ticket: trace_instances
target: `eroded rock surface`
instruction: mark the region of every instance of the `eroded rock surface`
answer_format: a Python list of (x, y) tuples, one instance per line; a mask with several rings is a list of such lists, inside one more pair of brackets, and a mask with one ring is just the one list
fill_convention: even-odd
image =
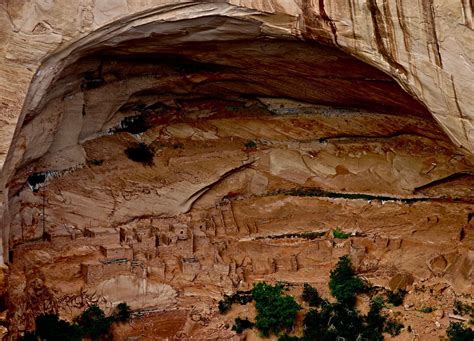
[[(116, 327), (116, 336), (187, 337), (231, 338), (236, 334), (226, 327), (239, 311), (222, 316), (217, 313), (217, 301), (225, 294), (250, 288), (255, 281), (288, 281), (298, 288), (310, 281), (326, 296), (329, 272), (340, 256), (349, 254), (358, 271), (376, 286), (408, 290), (407, 305), (399, 311), (414, 329), (400, 336), (421, 335), (428, 340), (443, 335), (449, 321), (448, 314), (437, 315), (438, 326), (415, 310), (430, 304), (447, 312), (458, 298), (473, 298), (474, 199), (474, 167), (470, 88), (472, 79), (469, 5), (445, 1), (435, 7), (428, 1), (413, 3), (394, 1), (380, 5), (376, 1), (343, 3), (308, 2), (304, 7), (295, 2), (182, 3), (154, 8), (152, 2), (110, 1), (92, 3), (82, 1), (59, 8), (55, 3), (10, 3), (2, 10), (11, 29), (1, 38), (7, 41), (0, 93), (4, 97), (7, 141), (14, 121), (19, 120), (2, 177), (4, 183), (3, 230), (5, 258), (10, 261), (7, 308), (10, 331), (13, 335), (33, 328), (36, 314), (54, 312), (69, 320), (93, 302), (107, 310), (124, 300), (143, 318), (132, 326)], [(19, 105), (39, 58), (58, 46), (62, 47), (44, 61), (34, 77), (20, 117)], [(62, 22), (60, 17), (79, 13), (77, 22)], [(351, 235), (346, 240), (333, 237), (335, 228)], [(151, 324), (162, 334), (147, 334)], [(238, 307), (253, 315), (252, 307)], [(459, 21), (447, 20), (457, 14)]]

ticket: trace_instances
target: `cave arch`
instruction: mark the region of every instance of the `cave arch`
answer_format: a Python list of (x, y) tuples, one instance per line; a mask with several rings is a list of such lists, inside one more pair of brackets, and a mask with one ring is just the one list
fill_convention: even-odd
[[(216, 87), (202, 90), (206, 96), (215, 91), (229, 91), (233, 96), (247, 92), (254, 96), (292, 98), (303, 102), (354, 107), (422, 117), (430, 121), (431, 115), (426, 108), (406, 92), (388, 75), (332, 47), (303, 41), (303, 37), (318, 40), (315, 36), (303, 35), (293, 30), (295, 16), (267, 13), (222, 3), (200, 3), (196, 4), (176, 4), (137, 14), (102, 27), (45, 59), (32, 81), (3, 171), (2, 179), (8, 189), (4, 193), (6, 206), (11, 197), (18, 194), (28, 173), (50, 170), (59, 171), (71, 169), (85, 161), (80, 144), (101, 135), (117, 124), (119, 117), (111, 117), (123, 107), (134, 90), (120, 94), (123, 98), (107, 105), (112, 106), (107, 110), (95, 110), (95, 121), (100, 111), (106, 123), (98, 127), (81, 121), (80, 117), (92, 117), (85, 112), (83, 92), (123, 82), (120, 77), (141, 77), (133, 73), (106, 80), (102, 78), (103, 58), (108, 59), (109, 77), (113, 72), (111, 64), (116, 63), (127, 69), (133, 63), (142, 65), (145, 73), (153, 73), (153, 55), (159, 55), (166, 60), (164, 64), (180, 64), (192, 68), (210, 64), (210, 70), (224, 74)], [(9, 239), (10, 213), (7, 206), (4, 216), (4, 242)], [(283, 69), (289, 64), (292, 73), (280, 80), (274, 72)], [(140, 96), (149, 96), (156, 88), (148, 78), (150, 90), (141, 89), (135, 91)], [(218, 59), (226, 59), (226, 49), (232, 50), (228, 65), (219, 65)], [(269, 59), (258, 66), (259, 54), (263, 52)], [(292, 52), (298, 56), (300, 64), (291, 64)], [(191, 79), (191, 83), (206, 83), (208, 80)], [(307, 67), (305, 58), (312, 59), (313, 65)], [(240, 71), (246, 66), (250, 69), (255, 68), (245, 74)], [(272, 65), (279, 56), (278, 66), (272, 70)], [(249, 58), (254, 64), (242, 62), (242, 58)], [(59, 152), (63, 153), (60, 161), (54, 160)], [(393, 69), (393, 77), (400, 78), (398, 71)], [(181, 58), (182, 62), (169, 61), (174, 58)], [(307, 77), (319, 67), (319, 73)], [(257, 74), (262, 66), (265, 72)]]

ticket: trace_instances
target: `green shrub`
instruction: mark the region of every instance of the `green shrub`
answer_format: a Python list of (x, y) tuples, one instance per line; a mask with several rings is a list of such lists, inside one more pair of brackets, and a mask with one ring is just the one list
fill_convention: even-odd
[(399, 306), (404, 303), (403, 302), (404, 298), (406, 294), (406, 291), (401, 289), (398, 289), (394, 291), (390, 291), (388, 295), (388, 302), (394, 305), (395, 306)]
[(283, 294), (284, 286), (281, 284), (269, 285), (264, 282), (256, 283), (252, 290), (252, 296), (256, 303), (257, 314), (255, 327), (260, 330), (263, 336), (267, 337), (271, 334), (277, 335), (283, 330), (291, 330), (295, 321), (297, 312), (302, 308), (296, 303), (293, 297)]
[(317, 290), (311, 286), (307, 283), (304, 283), (304, 286), (301, 298), (306, 302), (312, 307), (317, 307), (321, 304), (322, 300)]
[(247, 319), (242, 319), (239, 317), (237, 317), (234, 322), (234, 324), (232, 328), (232, 330), (236, 331), (239, 334), (241, 334), (244, 330), (253, 328), (254, 324), (254, 323), (250, 321), (246, 318)]
[(135, 146), (128, 147), (125, 151), (125, 153), (130, 160), (141, 163), (145, 165), (151, 166), (153, 165), (154, 151), (153, 149), (146, 144), (142, 142), (140, 143), (133, 145)]
[(341, 229), (337, 228), (333, 230), (333, 237), (339, 239), (346, 239), (350, 237), (350, 234), (348, 233), (344, 233)]
[(386, 317), (380, 312), (384, 306), (384, 302), (382, 297), (375, 297), (370, 304), (370, 310), (366, 316), (362, 315), (352, 307), (339, 303), (331, 303), (327, 301), (322, 301), (320, 310), (310, 310), (306, 315), (304, 321), (304, 332), (302, 340), (309, 341), (317, 340), (330, 341), (341, 339), (348, 340), (362, 340), (379, 341), (383, 340), (383, 331), (397, 334), (403, 326), (395, 321), (386, 321)]
[(431, 307), (423, 307), (419, 309), (420, 312), (425, 313), (430, 313), (434, 311), (435, 310)]
[[(326, 300), (320, 298), (320, 304), (318, 309), (313, 309), (308, 312), (304, 319), (304, 331), (301, 340), (308, 341), (319, 340), (317, 341), (349, 340), (362, 340), (379, 341), (383, 340), (383, 332), (398, 333), (403, 326), (394, 320), (387, 321), (387, 317), (381, 313), (384, 306), (384, 298), (379, 296), (373, 298), (370, 303), (370, 308), (367, 315), (362, 315), (354, 308), (355, 300), (357, 293), (364, 291), (367, 287), (361, 279), (357, 277), (352, 268), (350, 260), (348, 256), (344, 256), (339, 259), (338, 265), (331, 271), (329, 286), (334, 297), (339, 301), (333, 304)], [(308, 288), (304, 288), (303, 292), (311, 293), (312, 291)]]
[(227, 313), (231, 308), (232, 304), (232, 301), (231, 301), (229, 296), (225, 295), (223, 300), (220, 300), (218, 303), (218, 308), (220, 313), (223, 314)]
[(453, 341), (470, 341), (474, 340), (474, 332), (471, 328), (465, 327), (460, 323), (455, 323), (451, 322), (447, 330), (447, 334), (450, 340)]
[(237, 292), (229, 296), (230, 295), (224, 295), (224, 299), (219, 301), (218, 304), (218, 308), (221, 314), (223, 314), (229, 311), (230, 310), (233, 303), (238, 303), (242, 305), (244, 305), (252, 301), (253, 299), (251, 291), (237, 291)]
[(356, 294), (366, 290), (366, 286), (362, 280), (355, 274), (349, 257), (347, 255), (341, 257), (338, 262), (335, 269), (331, 271), (329, 285), (332, 295), (341, 303), (351, 307), (355, 304)]
[(347, 306), (340, 303), (336, 303), (322, 302), (320, 310), (310, 310), (306, 315), (304, 319), (304, 332), (303, 339), (306, 340), (325, 340), (323, 341), (336, 340), (342, 338), (349, 340), (354, 340), (359, 336), (361, 336), (364, 329), (363, 318), (359, 315), (357, 311)]
[(462, 303), (461, 301), (457, 300), (454, 302), (453, 313), (459, 315), (465, 315), (468, 311), (469, 313), (470, 308), (469, 306)]
[(242, 305), (244, 305), (251, 302), (253, 299), (252, 292), (250, 291), (238, 291), (232, 295), (231, 296), (230, 298), (233, 303), (238, 303)]
[(384, 301), (382, 297), (378, 296), (372, 299), (370, 303), (370, 308), (368, 313), (364, 320), (365, 327), (362, 333), (365, 339), (372, 340), (383, 340), (382, 332), (383, 332), (386, 320), (385, 316), (381, 314), (381, 311), (384, 306)]
[(366, 319), (368, 325), (373, 328), (378, 328), (382, 329), (385, 321), (385, 318), (381, 315), (381, 311), (384, 306), (384, 301), (382, 297), (378, 296), (376, 296), (371, 300), (370, 304), (370, 308), (367, 316)]
[(43, 340), (52, 341), (64, 341), (62, 340), (81, 341), (81, 332), (80, 328), (76, 325), (60, 319), (57, 314), (44, 314), (39, 316), (35, 319), (36, 329), (36, 335)]
[(129, 320), (131, 316), (131, 308), (125, 303), (121, 303), (117, 305), (116, 310), (113, 316), (114, 320), (120, 322), (125, 322)]
[(458, 315), (464, 315), (469, 314), (470, 318), (469, 324), (474, 324), (474, 305), (469, 305), (465, 304), (460, 301), (456, 300), (454, 304), (453, 313), (454, 313)]
[(125, 303), (119, 303), (113, 316), (106, 317), (104, 312), (96, 305), (92, 305), (89, 307), (71, 323), (60, 319), (57, 314), (43, 314), (36, 317), (35, 322), (36, 325), (35, 332), (27, 332), (20, 339), (26, 341), (39, 339), (49, 341), (79, 341), (86, 337), (93, 340), (108, 338), (110, 333), (110, 328), (113, 322), (123, 322), (127, 321), (131, 315), (130, 307)]
[(106, 314), (95, 304), (88, 307), (76, 320), (82, 331), (84, 336), (87, 336), (94, 340), (100, 339), (109, 335), (110, 328), (114, 318), (104, 316)]
[(32, 332), (25, 332), (23, 336), (20, 337), (20, 341), (38, 341), (38, 336), (37, 338), (36, 333)]
[(401, 329), (405, 326), (398, 321), (390, 319), (390, 320), (387, 321), (384, 328), (384, 332), (386, 332), (390, 334), (392, 336), (396, 336), (400, 334), (401, 330)]

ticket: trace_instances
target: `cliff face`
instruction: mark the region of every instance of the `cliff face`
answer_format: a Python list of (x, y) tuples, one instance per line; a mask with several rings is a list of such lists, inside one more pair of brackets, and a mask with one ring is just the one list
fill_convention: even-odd
[[(415, 310), (424, 305), (437, 304), (442, 312), (451, 308), (456, 297), (473, 295), (473, 231), (474, 175), (472, 115), (472, 9), (469, 2), (349, 1), (240, 1), (214, 2), (112, 1), (57, 3), (12, 1), (3, 7), (4, 64), (1, 69), (0, 95), (4, 104), (3, 151), (12, 143), (3, 168), (3, 242), (10, 264), (8, 309), (12, 333), (33, 328), (34, 316), (49, 310), (70, 319), (91, 302), (108, 309), (125, 300), (136, 310), (162, 311), (165, 317), (151, 314), (149, 322), (170, 321), (162, 335), (230, 337), (234, 334), (224, 326), (229, 318), (216, 315), (216, 300), (226, 293), (250, 288), (254, 282), (283, 280), (297, 285), (312, 281), (323, 293), (329, 270), (343, 254), (350, 254), (356, 267), (373, 283), (388, 288), (395, 278), (411, 278), (409, 304), (404, 313), (416, 331), (432, 338), (445, 332)], [(339, 229), (352, 235), (347, 239), (336, 239), (333, 231)], [(440, 326), (447, 327), (448, 317), (436, 314)], [(134, 331), (120, 330), (116, 334), (132, 336), (140, 327)]]

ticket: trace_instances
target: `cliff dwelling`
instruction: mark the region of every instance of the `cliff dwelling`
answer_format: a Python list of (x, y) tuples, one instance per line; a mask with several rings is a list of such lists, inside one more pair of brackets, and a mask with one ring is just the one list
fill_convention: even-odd
[[(109, 312), (120, 302), (127, 302), (140, 320), (114, 328), (116, 340), (141, 335), (140, 341), (167, 337), (232, 339), (237, 334), (229, 328), (238, 313), (254, 314), (247, 305), (227, 315), (218, 314), (217, 303), (225, 295), (250, 290), (256, 282), (287, 282), (295, 292), (308, 282), (329, 298), (328, 277), (340, 257), (348, 254), (357, 273), (377, 288), (408, 291), (405, 305), (394, 309), (406, 325), (398, 339), (411, 339), (413, 333), (428, 341), (443, 334), (452, 318), (447, 314), (457, 300), (471, 304), (474, 291), (474, 159), (468, 138), (441, 119), (407, 81), (414, 71), (398, 60), (383, 36), (374, 35), (384, 68), (342, 45), (330, 21), (321, 12), (316, 23), (306, 17), (305, 30), (295, 35), (289, 15), (278, 13), (266, 14), (221, 3), (181, 19), (172, 11), (184, 10), (177, 7), (157, 10), (160, 19), (141, 14), (114, 21), (48, 55), (34, 73), (3, 170), (3, 257), (9, 268), (6, 305), (8, 330), (13, 336), (34, 329), (36, 315), (51, 311), (70, 321), (89, 305), (94, 304)], [(433, 315), (419, 313), (419, 308), (435, 306)], [(157, 328), (150, 335), (143, 320)]]

